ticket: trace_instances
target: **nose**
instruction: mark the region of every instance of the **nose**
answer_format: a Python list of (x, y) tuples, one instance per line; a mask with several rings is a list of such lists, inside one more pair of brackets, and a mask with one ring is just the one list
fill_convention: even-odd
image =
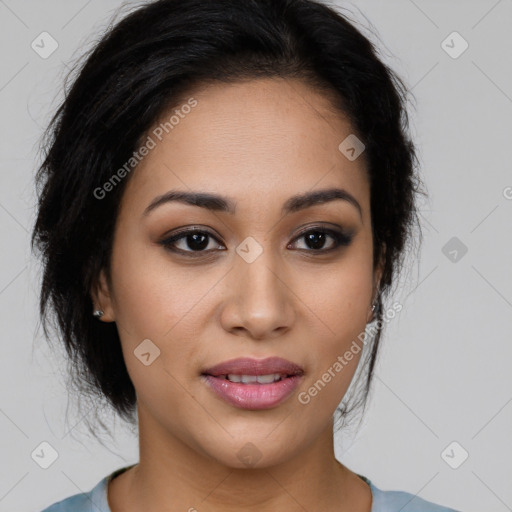
[(285, 282), (286, 278), (283, 268), (270, 253), (270, 250), (264, 250), (255, 261), (249, 263), (236, 254), (233, 270), (228, 273), (227, 294), (221, 314), (222, 327), (228, 332), (258, 340), (270, 339), (280, 336), (290, 330), (295, 320), (296, 312), (295, 303), (296, 299), (290, 284)]

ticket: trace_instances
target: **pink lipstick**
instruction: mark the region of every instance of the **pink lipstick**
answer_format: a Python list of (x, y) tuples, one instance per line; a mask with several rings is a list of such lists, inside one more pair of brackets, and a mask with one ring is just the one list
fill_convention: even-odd
[(293, 362), (277, 357), (272, 357), (264, 359), (238, 358), (221, 363), (207, 369), (202, 372), (206, 382), (216, 394), (235, 407), (246, 409), (257, 410), (273, 408), (285, 401), (297, 387), (302, 379), (304, 372), (303, 368)]

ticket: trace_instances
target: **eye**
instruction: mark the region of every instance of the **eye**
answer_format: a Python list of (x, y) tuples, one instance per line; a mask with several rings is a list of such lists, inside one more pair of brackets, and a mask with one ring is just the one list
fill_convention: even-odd
[[(160, 244), (170, 251), (180, 253), (201, 253), (208, 252), (216, 248), (219, 248), (219, 243), (211, 245), (212, 241), (218, 241), (214, 235), (207, 231), (203, 230), (199, 230), (196, 228), (181, 231), (161, 241)], [(225, 247), (221, 243), (220, 247)], [(177, 246), (181, 243), (181, 247)]]
[[(193, 228), (180, 231), (158, 242), (162, 245), (169, 251), (176, 253), (188, 254), (186, 256), (199, 256), (216, 251), (214, 249), (227, 250), (218, 240), (215, 235), (204, 229)], [(347, 246), (352, 242), (353, 235), (329, 229), (318, 227), (314, 227), (302, 232), (288, 247), (295, 245), (297, 240), (304, 239), (305, 247), (298, 247), (299, 250), (308, 252), (325, 253), (333, 251), (343, 246)], [(326, 243), (330, 241), (329, 247), (325, 248)]]
[[(352, 242), (353, 235), (324, 228), (317, 227), (315, 228), (311, 228), (299, 235), (295, 240), (305, 239), (304, 240), (306, 247), (299, 247), (299, 250), (305, 250), (309, 252), (315, 252), (326, 253), (337, 249), (342, 246), (347, 246)], [(331, 243), (329, 247), (325, 248), (325, 244), (331, 238)]]

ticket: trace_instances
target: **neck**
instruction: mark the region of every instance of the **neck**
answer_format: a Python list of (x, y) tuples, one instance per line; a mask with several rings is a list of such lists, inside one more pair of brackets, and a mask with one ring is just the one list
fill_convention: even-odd
[[(332, 425), (328, 425), (315, 442), (284, 462), (257, 468), (253, 467), (232, 468), (220, 463), (209, 455), (162, 430), (161, 426), (147, 421), (139, 412), (139, 464), (126, 472), (123, 492), (116, 493), (122, 499), (110, 497), (112, 512), (119, 510), (180, 510), (193, 512), (272, 511), (284, 509), (291, 511), (320, 510), (331, 511), (360, 510), (369, 511), (369, 490), (367, 484), (335, 459), (333, 443)], [(365, 503), (366, 508), (354, 509), (356, 503)]]

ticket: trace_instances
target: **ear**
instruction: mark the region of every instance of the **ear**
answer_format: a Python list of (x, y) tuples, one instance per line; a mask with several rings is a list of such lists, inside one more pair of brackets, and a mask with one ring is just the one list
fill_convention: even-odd
[(372, 295), (372, 301), (369, 307), (369, 311), (367, 319), (367, 323), (373, 320), (374, 314), (372, 307), (378, 297), (379, 293), (380, 284), (384, 269), (386, 248), (384, 244), (379, 263), (377, 267), (374, 272), (373, 284)]
[(115, 320), (114, 311), (112, 305), (112, 295), (104, 269), (102, 269), (97, 282), (93, 286), (90, 291), (94, 310), (102, 310), (104, 313), (100, 320), (106, 322), (111, 322)]

